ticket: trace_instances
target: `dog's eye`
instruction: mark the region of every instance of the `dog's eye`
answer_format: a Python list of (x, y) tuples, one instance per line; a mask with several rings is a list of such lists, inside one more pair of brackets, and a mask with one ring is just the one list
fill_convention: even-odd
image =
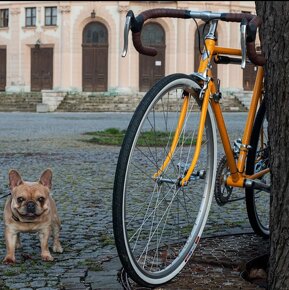
[(18, 196), (17, 201), (19, 204), (23, 202), (25, 199), (23, 197), (19, 197)]
[(45, 201), (45, 198), (43, 197), (39, 197), (38, 200), (41, 204), (42, 203)]

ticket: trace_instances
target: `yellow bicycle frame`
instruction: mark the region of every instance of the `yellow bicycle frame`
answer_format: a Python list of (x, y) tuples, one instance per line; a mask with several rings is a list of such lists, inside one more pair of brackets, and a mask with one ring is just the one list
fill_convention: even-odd
[[(258, 67), (257, 75), (254, 86), (250, 109), (249, 110), (246, 125), (244, 131), (238, 161), (235, 160), (230, 141), (219, 102), (214, 100), (212, 97), (215, 92), (216, 94), (216, 88), (213, 79), (211, 78), (206, 89), (202, 100), (202, 104), (199, 129), (197, 139), (195, 153), (189, 168), (186, 174), (179, 184), (183, 186), (187, 184), (193, 172), (201, 151), (202, 139), (209, 102), (213, 110), (227, 160), (227, 164), (230, 171), (230, 174), (226, 182), (228, 186), (237, 187), (244, 187), (245, 179), (254, 179), (259, 178), (268, 172), (270, 169), (266, 169), (251, 176), (246, 176), (245, 172), (245, 165), (254, 121), (259, 102), (260, 102), (262, 94), (264, 72), (262, 67)], [(216, 40), (212, 39), (205, 39), (206, 48), (201, 59), (198, 71), (200, 74), (212, 77), (211, 67), (210, 64), (214, 56), (220, 54), (241, 56), (241, 50), (216, 46)], [(155, 179), (163, 172), (169, 163), (173, 155), (176, 148), (181, 130), (183, 126), (189, 103), (189, 96), (185, 96), (184, 101), (182, 106), (178, 123), (171, 147), (165, 160), (158, 172), (154, 176)]]

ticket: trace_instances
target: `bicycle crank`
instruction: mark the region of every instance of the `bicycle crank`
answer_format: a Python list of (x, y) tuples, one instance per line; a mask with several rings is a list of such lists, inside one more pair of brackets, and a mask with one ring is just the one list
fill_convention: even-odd
[(219, 161), (217, 169), (216, 178), (216, 180), (214, 192), (215, 199), (218, 205), (222, 206), (229, 202), (238, 201), (244, 199), (245, 197), (238, 198), (232, 199), (233, 187), (226, 185), (226, 180), (230, 173), (227, 163), (227, 159), (225, 155), (224, 155)]
[(215, 199), (218, 205), (222, 206), (226, 204), (229, 200), (233, 190), (233, 187), (227, 186), (225, 183), (226, 176), (229, 174), (229, 169), (227, 165), (227, 160), (225, 154), (219, 161), (217, 168), (216, 179), (215, 187), (214, 192)]

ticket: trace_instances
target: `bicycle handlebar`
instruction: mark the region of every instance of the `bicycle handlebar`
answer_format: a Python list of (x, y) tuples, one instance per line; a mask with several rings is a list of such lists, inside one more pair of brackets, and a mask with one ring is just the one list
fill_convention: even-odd
[(257, 29), (261, 24), (260, 18), (254, 15), (246, 13), (215, 13), (204, 11), (199, 12), (190, 10), (172, 9), (159, 8), (157, 9), (152, 9), (144, 11), (136, 17), (135, 16), (132, 10), (128, 11), (126, 18), (126, 21), (124, 33), (124, 47), (122, 55), (124, 57), (127, 52), (128, 42), (128, 38), (129, 30), (133, 31), (132, 32), (132, 36), (133, 44), (135, 48), (139, 53), (150, 56), (154, 56), (157, 55), (157, 51), (155, 48), (143, 46), (141, 39), (141, 32), (144, 22), (149, 19), (154, 18), (166, 17), (175, 18), (180, 18), (184, 19), (195, 18), (200, 19), (204, 21), (208, 21), (214, 19), (218, 19), (223, 21), (232, 22), (240, 22), (244, 19), (250, 22), (247, 26), (247, 37), (246, 42), (248, 57), (254, 64), (259, 65), (264, 65), (266, 59), (262, 56), (257, 54), (255, 48), (255, 41)]
[(265, 55), (257, 54), (255, 46), (255, 42), (257, 30), (261, 26), (262, 22), (261, 18), (257, 16), (255, 16), (248, 24), (246, 28), (247, 37), (246, 39), (247, 55), (251, 62), (257, 65), (262, 66), (266, 63), (266, 60), (264, 56)]
[[(186, 19), (191, 18), (190, 13), (189, 15), (190, 10), (168, 9), (150, 9), (152, 10), (147, 10), (141, 13), (136, 17), (135, 16), (132, 10), (128, 11), (127, 18), (124, 35), (125, 39), (125, 44), (127, 44), (126, 40), (128, 36), (129, 28), (132, 32), (132, 37), (134, 46), (139, 53), (151, 56), (157, 55), (157, 51), (155, 48), (143, 46), (141, 39), (141, 33), (142, 27), (145, 21), (151, 18), (169, 17), (172, 18), (181, 18)], [(124, 47), (123, 54), (121, 55), (126, 56), (127, 47)]]

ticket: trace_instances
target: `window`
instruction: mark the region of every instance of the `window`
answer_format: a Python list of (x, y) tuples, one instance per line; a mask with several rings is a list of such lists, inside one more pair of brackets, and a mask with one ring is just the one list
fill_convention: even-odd
[(107, 44), (108, 42), (108, 35), (106, 27), (102, 24), (98, 22), (92, 22), (88, 25), (87, 25), (84, 31), (83, 38), (83, 42), (87, 44)]
[(9, 11), (8, 9), (0, 9), (0, 27), (8, 27)]
[(26, 18), (25, 25), (28, 27), (35, 26), (36, 24), (36, 8), (34, 7), (32, 8), (26, 8), (26, 11), (25, 18), (26, 16), (25, 20)]
[(45, 10), (45, 25), (48, 26), (55, 26), (57, 23), (57, 7), (46, 7)]

